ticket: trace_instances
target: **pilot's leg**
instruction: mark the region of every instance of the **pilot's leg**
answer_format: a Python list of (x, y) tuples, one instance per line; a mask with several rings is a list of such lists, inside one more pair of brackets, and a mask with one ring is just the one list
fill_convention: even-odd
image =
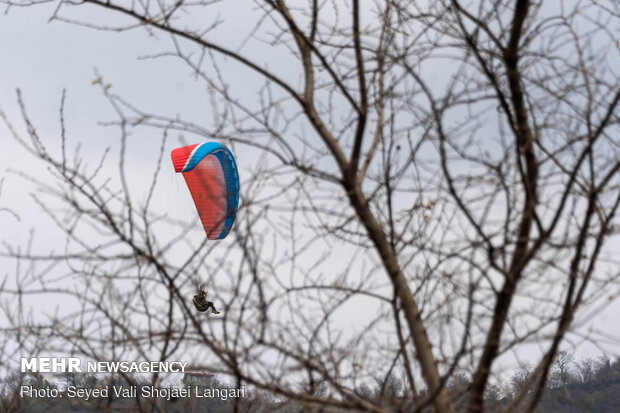
[(215, 314), (219, 314), (220, 312), (216, 310), (215, 306), (214, 306), (213, 302), (208, 301), (210, 302), (208, 302), (208, 307), (211, 307), (212, 309), (212, 313)]

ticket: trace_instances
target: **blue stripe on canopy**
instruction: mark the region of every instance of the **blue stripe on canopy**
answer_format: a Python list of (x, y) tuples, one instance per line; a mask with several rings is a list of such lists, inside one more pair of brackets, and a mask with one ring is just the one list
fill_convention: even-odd
[(238, 173), (234, 158), (230, 150), (225, 146), (217, 142), (206, 142), (196, 147), (182, 172), (188, 172), (195, 168), (205, 156), (212, 155), (216, 156), (221, 165), (227, 188), (227, 205), (225, 222), (222, 230), (216, 239), (222, 239), (226, 237), (233, 225), (238, 207), (239, 199), (239, 180)]

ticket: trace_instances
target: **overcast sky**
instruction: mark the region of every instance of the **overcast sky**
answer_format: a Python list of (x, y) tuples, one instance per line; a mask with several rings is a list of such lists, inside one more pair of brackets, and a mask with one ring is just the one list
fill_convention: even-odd
[[(169, 48), (168, 39), (160, 34), (152, 35), (143, 29), (120, 33), (94, 30), (62, 22), (49, 21), (56, 4), (25, 8), (11, 8), (7, 14), (0, 16), (0, 107), (12, 122), (23, 132), (15, 91), (19, 87), (40, 135), (52, 142), (57, 138), (60, 130), (58, 112), (63, 88), (67, 91), (66, 111), (69, 141), (73, 143), (82, 142), (83, 155), (94, 162), (106, 147), (117, 145), (118, 135), (115, 130), (101, 126), (98, 122), (114, 119), (114, 113), (97, 85), (92, 84), (97, 70), (114, 91), (131, 98), (131, 102), (148, 111), (169, 115), (182, 114), (187, 120), (203, 120), (211, 116), (208, 97), (203, 85), (192, 77), (189, 68), (177, 59), (139, 59)], [(30, 228), (44, 228), (51, 224), (27, 194), (32, 190), (18, 178), (6, 171), (27, 169), (34, 175), (44, 178), (46, 171), (39, 166), (32, 164), (32, 158), (9, 137), (7, 128), (0, 122), (0, 175), (5, 178), (4, 189), (0, 198), (0, 207), (10, 206), (20, 215), (20, 222), (9, 214), (0, 212), (0, 239), (24, 244)], [(620, 301), (611, 305), (598, 307), (590, 320), (581, 327), (583, 332), (598, 331), (609, 337), (608, 342), (600, 342), (601, 349), (618, 354), (620, 339), (620, 324), (618, 318)], [(130, 153), (130, 161), (136, 174), (133, 184), (140, 187), (140, 176), (150, 176), (158, 147), (151, 147), (152, 137), (144, 130), (133, 137), (132, 146), (138, 149)], [(100, 17), (101, 9), (81, 8), (82, 17), (116, 23), (115, 17)], [(248, 87), (249, 77), (231, 65), (229, 74), (237, 77), (233, 87)], [(597, 355), (599, 350), (591, 344), (584, 344), (572, 336), (580, 355)], [(161, 182), (161, 194), (174, 189), (175, 181), (169, 173)], [(251, 13), (239, 13), (231, 3), (229, 10), (240, 24), (252, 18)], [(255, 159), (247, 157), (240, 164), (242, 174), (246, 173)], [(35, 245), (43, 250), (54, 244), (54, 238), (48, 238)], [(229, 29), (219, 35), (238, 36), (237, 32)], [(247, 50), (251, 54), (271, 53), (267, 50)], [(11, 267), (3, 266), (2, 275), (11, 271)], [(169, 150), (178, 143), (173, 139), (169, 143)], [(618, 291), (609, 290), (610, 296), (617, 296)], [(276, 53), (273, 60), (285, 58)], [(227, 18), (225, 9), (220, 18)]]

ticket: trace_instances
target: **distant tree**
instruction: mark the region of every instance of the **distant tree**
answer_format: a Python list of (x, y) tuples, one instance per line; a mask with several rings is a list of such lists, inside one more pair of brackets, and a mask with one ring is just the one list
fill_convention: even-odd
[(489, 385), (485, 394), (485, 401), (492, 407), (497, 405), (501, 400), (504, 396), (504, 390), (500, 384), (496, 384)]
[(596, 369), (596, 363), (594, 359), (590, 358), (583, 358), (576, 363), (576, 369), (578, 378), (581, 384), (586, 384), (591, 385), (595, 377)]
[(377, 382), (378, 388), (378, 398), (383, 399), (392, 400), (400, 398), (402, 395), (403, 387), (403, 383), (401, 379), (394, 374), (390, 374), (383, 380)]
[(614, 367), (617, 367), (618, 362), (616, 359), (615, 363), (607, 354), (603, 354), (596, 359), (595, 366), (595, 380), (598, 382), (608, 382), (612, 381), (617, 378), (620, 379), (620, 374), (614, 374)]
[(518, 368), (513, 374), (510, 379), (511, 385), (511, 390), (512, 394), (516, 396), (520, 394), (522, 391), (530, 389), (529, 381), (532, 377), (532, 368), (527, 364), (521, 363)]
[(574, 357), (572, 354), (565, 351), (560, 351), (557, 355), (552, 368), (548, 386), (552, 388), (564, 387), (568, 384), (573, 382), (574, 377), (573, 372), (573, 363)]

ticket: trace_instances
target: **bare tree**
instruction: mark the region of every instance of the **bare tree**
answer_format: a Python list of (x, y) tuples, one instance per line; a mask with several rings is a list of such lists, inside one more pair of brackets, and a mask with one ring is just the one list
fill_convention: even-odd
[[(394, 388), (394, 373), (403, 370), (407, 391), (391, 391), (396, 409), (451, 411), (464, 395), (468, 412), (480, 412), (499, 358), (534, 341), (545, 347), (505, 410), (535, 411), (561, 343), (576, 326), (580, 308), (601, 304), (601, 294), (620, 274), (609, 243), (617, 234), (620, 183), (618, 38), (612, 27), (619, 24), (618, 6), (612, 0), (549, 4), (528, 0), (463, 2), (357, 1), (310, 1), (300, 4), (281, 0), (248, 2), (247, 12), (256, 18), (239, 45), (219, 35), (219, 26), (235, 25), (234, 18), (216, 20), (221, 3), (214, 1), (135, 2), (59, 1), (52, 18), (104, 31), (147, 30), (169, 36), (169, 49), (147, 59), (180, 58), (209, 92), (213, 114), (204, 124), (144, 111), (110, 89), (98, 73), (95, 81), (116, 112), (118, 118), (105, 124), (119, 129), (115, 173), (108, 172), (106, 154), (97, 167), (69, 155), (61, 104), (61, 139), (39, 136), (20, 96), (25, 132), (4, 116), (16, 139), (51, 170), (51, 178), (26, 177), (38, 188), (35, 200), (67, 237), (64, 251), (49, 254), (5, 243), (4, 255), (20, 262), (14, 284), (5, 281), (2, 291), (20, 306), (6, 306), (7, 329), (23, 352), (64, 350), (97, 359), (131, 356), (166, 360), (199, 348), (206, 368), (305, 405), (386, 411), (385, 399), (370, 397), (366, 385), (375, 381)], [(222, 139), (258, 163), (247, 166), (239, 215), (231, 242), (208, 243), (191, 231), (195, 223), (162, 215), (153, 203), (171, 134), (183, 141), (201, 138)], [(129, 184), (130, 133), (144, 128), (161, 130), (156, 166), (143, 203)], [(205, 271), (226, 302), (223, 321), (206, 324), (187, 306), (187, 291)], [(22, 302), (26, 294), (69, 294), (81, 309), (35, 321), (25, 314)], [(75, 9), (94, 6), (124, 19), (115, 26), (81, 19)], [(256, 88), (239, 90), (227, 69), (240, 67)], [(447, 384), (467, 371), (472, 383), (450, 394)], [(353, 326), (347, 325), (353, 303), (366, 310)], [(9, 7), (45, 3), (4, 1)], [(73, 281), (75, 286), (59, 286), (59, 276)]]
[(559, 388), (566, 387), (567, 383), (572, 382), (573, 372), (572, 374), (574, 357), (572, 354), (565, 351), (559, 351), (556, 355), (556, 359), (554, 362), (554, 367), (551, 372), (551, 376), (549, 382), (550, 387), (555, 388)]

